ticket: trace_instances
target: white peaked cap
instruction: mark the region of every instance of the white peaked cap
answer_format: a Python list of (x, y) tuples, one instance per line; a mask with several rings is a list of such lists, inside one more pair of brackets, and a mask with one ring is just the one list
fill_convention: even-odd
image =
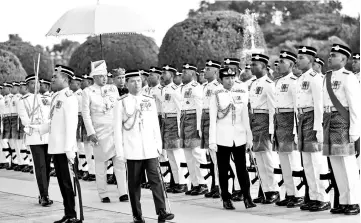
[(91, 62), (91, 72), (89, 76), (92, 77), (96, 75), (107, 75), (108, 71), (107, 73), (107, 66), (105, 60), (98, 60), (100, 61)]

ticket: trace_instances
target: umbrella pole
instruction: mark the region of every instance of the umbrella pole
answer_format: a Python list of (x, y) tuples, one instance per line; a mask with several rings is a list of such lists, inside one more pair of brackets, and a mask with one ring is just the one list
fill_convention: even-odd
[(101, 33), (100, 35), (100, 39), (101, 53), (101, 59), (104, 59), (103, 52), (102, 39)]

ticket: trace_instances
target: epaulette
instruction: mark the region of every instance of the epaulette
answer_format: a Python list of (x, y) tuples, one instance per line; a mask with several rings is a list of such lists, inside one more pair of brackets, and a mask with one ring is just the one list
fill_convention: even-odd
[(174, 84), (175, 85), (171, 86), (173, 90), (175, 90), (179, 87), (178, 86)]
[(68, 98), (69, 97), (73, 95), (73, 92), (72, 91), (69, 91), (65, 92), (65, 94)]
[(143, 94), (143, 96), (148, 97), (154, 99), (152, 96), (147, 95)]
[(77, 91), (77, 95), (82, 95), (82, 92), (80, 90), (78, 93)]
[(341, 73), (346, 74), (347, 74), (347, 75), (351, 73), (352, 72), (346, 70)]
[(21, 99), (25, 99), (31, 94), (27, 94), (27, 95), (22, 96)]
[(129, 96), (127, 95), (129, 94), (125, 94), (121, 96), (118, 98), (118, 102), (119, 101)]
[(221, 84), (218, 82), (219, 81), (215, 82), (214, 83), (215, 86), (219, 86)]
[(273, 83), (273, 81), (269, 79), (266, 79), (266, 82), (271, 83)]
[(317, 74), (317, 72), (313, 71), (309, 74), (313, 77), (315, 77)]
[(297, 80), (297, 77), (295, 76), (291, 76), (290, 79), (295, 80)]
[(243, 83), (241, 81), (237, 80), (236, 80), (234, 82), (239, 84)]
[(190, 85), (194, 87), (195, 87), (199, 85), (198, 82), (195, 82)]

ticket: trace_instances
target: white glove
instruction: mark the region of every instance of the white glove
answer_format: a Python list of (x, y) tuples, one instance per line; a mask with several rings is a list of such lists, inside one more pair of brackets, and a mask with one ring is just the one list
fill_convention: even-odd
[(317, 131), (316, 136), (318, 144), (319, 143), (323, 143), (323, 132), (324, 131), (321, 130)]
[(218, 149), (216, 144), (213, 143), (209, 145), (209, 149), (215, 152), (217, 152)]
[(71, 151), (67, 152), (66, 151), (66, 155), (68, 160), (71, 164), (74, 164), (74, 160), (76, 155), (75, 156), (75, 152)]
[(353, 143), (359, 139), (359, 136), (355, 135), (350, 135), (350, 143)]
[(201, 130), (198, 130), (198, 134), (200, 138), (202, 138), (202, 134)]
[(246, 151), (251, 150), (251, 149), (253, 146), (253, 141), (248, 141), (250, 142), (246, 142)]
[(39, 134), (40, 130), (40, 125), (28, 125), (24, 127), (24, 132), (28, 135), (30, 135), (34, 132), (38, 132)]
[(297, 134), (294, 134), (294, 143), (297, 144), (298, 144), (298, 138)]

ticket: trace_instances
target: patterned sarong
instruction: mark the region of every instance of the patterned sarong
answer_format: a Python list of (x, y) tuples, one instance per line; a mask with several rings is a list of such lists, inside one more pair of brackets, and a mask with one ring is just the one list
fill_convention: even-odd
[(11, 132), (10, 139), (18, 139), (19, 135), (18, 128), (18, 116), (11, 116), (10, 119), (11, 128)]
[(298, 131), (298, 150), (304, 152), (315, 152), (322, 151), (322, 143), (318, 143), (317, 140), (316, 135), (316, 131), (313, 130), (314, 124), (314, 111), (304, 113), (298, 115), (299, 122)]
[(201, 130), (202, 134), (201, 141), (201, 148), (204, 149), (208, 149), (209, 147), (209, 124), (210, 126), (209, 112), (207, 112), (203, 111), (201, 119)]
[(349, 138), (349, 123), (337, 112), (332, 112), (330, 113), (324, 113), (323, 126), (324, 132), (323, 155), (330, 156), (346, 156), (355, 155), (355, 143), (350, 143)]
[(269, 114), (257, 113), (255, 114), (250, 114), (251, 124), (251, 128), (253, 136), (253, 151), (256, 152), (261, 152), (268, 151), (272, 150), (272, 146), (269, 135)]
[(19, 130), (18, 139), (23, 139), (25, 134), (24, 127), (24, 126), (21, 121), (21, 119), (19, 119)]
[(166, 117), (162, 119), (161, 131), (163, 143), (163, 149), (169, 150), (176, 149), (180, 148), (180, 141), (178, 129), (177, 117)]
[(10, 139), (11, 133), (11, 126), (10, 117), (3, 117), (3, 133), (2, 138), (5, 139)]
[(200, 147), (200, 139), (197, 130), (197, 121), (196, 114), (186, 114), (182, 113), (181, 117), (180, 128), (180, 147), (186, 149), (193, 149), (197, 147)]
[(293, 132), (294, 124), (294, 112), (284, 112), (286, 113), (281, 113), (275, 114), (274, 122), (275, 130), (275, 150), (279, 152), (291, 152), (298, 149), (294, 141), (294, 136)]

